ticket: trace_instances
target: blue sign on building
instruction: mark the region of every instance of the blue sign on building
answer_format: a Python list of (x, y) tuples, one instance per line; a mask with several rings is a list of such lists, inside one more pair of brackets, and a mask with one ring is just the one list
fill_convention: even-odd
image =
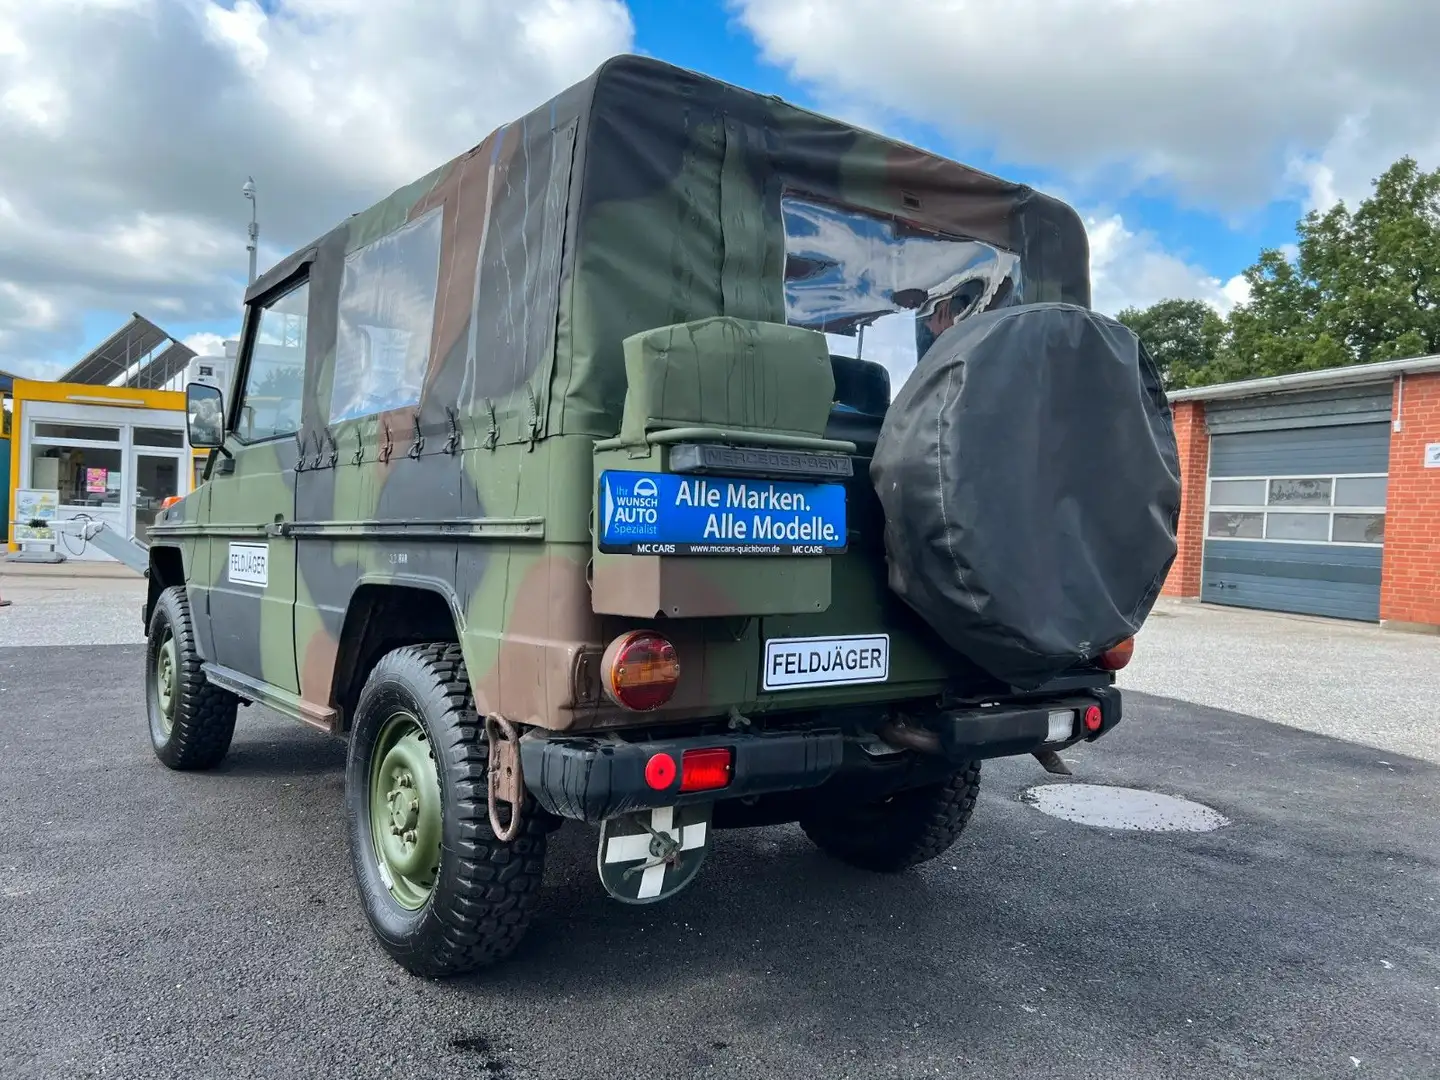
[(600, 551), (618, 553), (696, 555), (831, 555), (845, 552), (847, 522), (844, 486), (643, 472), (605, 471), (600, 481)]

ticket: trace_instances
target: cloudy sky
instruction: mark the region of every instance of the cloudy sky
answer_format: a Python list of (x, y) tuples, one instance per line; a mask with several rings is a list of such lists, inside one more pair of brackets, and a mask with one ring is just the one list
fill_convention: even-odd
[(23, 0), (0, 0), (0, 370), (54, 376), (137, 311), (197, 345), (234, 334), (246, 269), (244, 179), (253, 174), (259, 189), (262, 268), (346, 216), (482, 139), (488, 131), (583, 76), (614, 52), (641, 51), (883, 130), (1067, 198), (1088, 219), (1097, 307), (1109, 311), (1170, 296), (1200, 297), (1223, 310), (1244, 294), (1235, 277), (1265, 245), (1284, 246), (1305, 209), (1365, 195), (1372, 177), (1403, 153), (1440, 165), (1440, 3), (1427, 0), (901, 0)]

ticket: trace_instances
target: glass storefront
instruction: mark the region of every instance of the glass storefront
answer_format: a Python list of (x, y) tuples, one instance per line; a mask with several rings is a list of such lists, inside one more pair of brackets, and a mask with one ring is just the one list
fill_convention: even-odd
[(44, 490), (53, 489), (58, 490), (60, 506), (91, 509), (103, 507), (119, 507), (122, 501), (123, 455), (121, 450), (91, 447), (63, 447), (32, 445), (30, 487)]
[(155, 455), (136, 452), (135, 538), (143, 542), (148, 542), (148, 530), (161, 508), (164, 499), (180, 493), (181, 458), (175, 455)]
[[(58, 518), (83, 518), (101, 523), (118, 533), (144, 542), (165, 498), (191, 491), (190, 452), (185, 443), (182, 414), (173, 414), (174, 426), (164, 426), (172, 414), (152, 411), (127, 414), (118, 409), (86, 408), (67, 403), (26, 403), (22, 420), (26, 437), (21, 472), (22, 487), (55, 492)], [(92, 545), (70, 536), (56, 534), (56, 550), (68, 558), (85, 560), (109, 558)]]

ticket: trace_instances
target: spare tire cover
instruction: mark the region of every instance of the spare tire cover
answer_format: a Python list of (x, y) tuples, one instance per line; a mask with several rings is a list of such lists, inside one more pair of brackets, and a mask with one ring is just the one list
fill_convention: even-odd
[(1171, 412), (1154, 363), (1134, 333), (1113, 319), (1076, 305), (1046, 303), (1007, 308), (974, 316), (944, 331), (922, 358), (888, 410), (871, 464), (871, 477), (884, 511), (889, 584), (948, 644), (995, 677), (1019, 689), (1032, 689), (1079, 663), (1089, 661), (1136, 632), (1145, 621), (1176, 555), (1181, 480)]

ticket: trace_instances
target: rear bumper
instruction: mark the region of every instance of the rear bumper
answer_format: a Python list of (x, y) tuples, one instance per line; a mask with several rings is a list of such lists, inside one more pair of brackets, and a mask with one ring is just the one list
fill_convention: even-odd
[[(520, 743), (524, 784), (543, 809), (564, 818), (593, 822), (637, 810), (801, 790), (821, 786), (843, 769), (866, 767), (868, 754), (854, 752), (859, 739), (834, 726), (795, 731), (740, 732), (634, 741), (614, 736), (528, 734)], [(957, 765), (970, 760), (1026, 754), (1099, 738), (1121, 722), (1120, 692), (1111, 687), (1020, 704), (952, 710), (928, 717), (924, 730), (930, 733), (928, 758), (938, 757)], [(682, 793), (679, 773), (665, 788), (655, 789), (646, 780), (646, 764), (657, 754), (668, 754), (678, 766), (687, 750), (729, 748), (732, 759), (731, 780), (723, 789)], [(1071, 710), (1075, 717), (1069, 738), (1052, 741), (1051, 714)], [(1099, 705), (1103, 722), (1097, 731), (1086, 731), (1081, 720), (1087, 708)]]

